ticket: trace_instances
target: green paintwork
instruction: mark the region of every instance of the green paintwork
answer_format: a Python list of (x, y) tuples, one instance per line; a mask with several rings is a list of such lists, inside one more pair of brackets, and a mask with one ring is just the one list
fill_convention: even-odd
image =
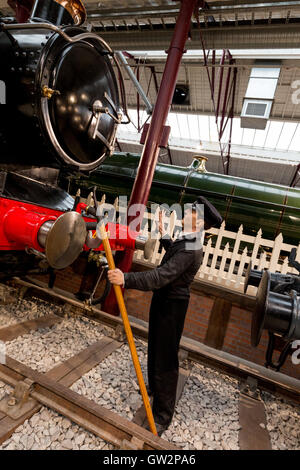
[[(225, 219), (227, 229), (237, 230), (242, 223), (245, 232), (253, 235), (262, 227), (263, 237), (273, 239), (281, 231), (286, 243), (299, 244), (300, 224), (300, 190), (279, 185), (260, 182), (243, 178), (222, 175), (214, 173), (201, 173), (197, 171), (198, 162), (194, 160), (190, 167), (184, 167), (162, 164), (157, 164), (148, 203), (167, 204), (193, 202), (199, 194), (207, 197), (216, 207)], [(89, 187), (96, 185), (99, 189), (99, 193), (105, 193), (111, 202), (116, 196), (125, 195), (130, 196), (139, 163), (140, 155), (135, 154), (115, 153), (112, 157), (108, 157), (104, 163), (86, 179), (72, 181), (71, 194), (80, 186), (82, 195), (86, 197)]]

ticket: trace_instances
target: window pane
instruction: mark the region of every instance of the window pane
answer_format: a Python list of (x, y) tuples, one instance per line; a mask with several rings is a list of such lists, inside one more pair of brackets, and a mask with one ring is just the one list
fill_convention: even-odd
[(251, 77), (257, 77), (274, 78), (278, 78), (280, 73), (280, 68), (253, 68), (251, 71)]
[(267, 79), (257, 78), (251, 78), (249, 82), (246, 94), (247, 99), (248, 98), (273, 99), (275, 92), (278, 80), (276, 79)]
[(289, 147), (291, 140), (292, 139), (297, 126), (297, 123), (284, 123), (282, 131), (279, 140), (277, 144), (277, 149), (287, 150)]
[(265, 144), (265, 147), (268, 148), (272, 148), (272, 149), (276, 148), (276, 146), (277, 140), (282, 128), (283, 124), (282, 122), (270, 122), (269, 130)]

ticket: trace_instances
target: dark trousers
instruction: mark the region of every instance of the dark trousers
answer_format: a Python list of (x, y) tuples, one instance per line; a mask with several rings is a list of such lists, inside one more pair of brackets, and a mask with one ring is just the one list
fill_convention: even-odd
[(169, 425), (172, 419), (175, 407), (177, 385), (179, 364), (178, 359), (179, 344), (183, 330), (186, 312), (188, 307), (189, 299), (166, 299), (155, 293), (152, 299), (149, 316), (148, 355), (148, 383), (153, 395), (153, 413), (155, 421), (162, 425)]

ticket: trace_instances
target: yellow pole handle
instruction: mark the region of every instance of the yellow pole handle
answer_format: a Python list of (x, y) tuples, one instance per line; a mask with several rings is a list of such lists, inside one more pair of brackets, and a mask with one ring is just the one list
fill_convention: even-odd
[[(150, 428), (153, 434), (157, 435), (157, 432), (147, 392), (142, 373), (141, 368), (136, 349), (132, 333), (131, 327), (129, 322), (126, 308), (123, 296), (121, 287), (118, 285), (113, 285), (119, 308), (122, 317), (124, 328), (129, 346), (138, 381)], [(100, 231), (101, 237), (109, 267), (110, 270), (115, 269), (115, 264), (110, 245), (105, 228), (103, 222), (100, 227)]]

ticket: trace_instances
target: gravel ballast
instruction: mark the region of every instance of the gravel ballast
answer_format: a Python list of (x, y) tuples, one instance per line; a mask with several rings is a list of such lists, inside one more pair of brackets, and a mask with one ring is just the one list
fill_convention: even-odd
[[(238, 432), (239, 428), (238, 403), (239, 394), (237, 381), (200, 365), (194, 365), (179, 402), (170, 427), (163, 433), (162, 437), (167, 440), (184, 449), (238, 449)], [(130, 356), (128, 345), (123, 345), (98, 366), (85, 375), (72, 386), (73, 390), (95, 401), (106, 408), (116, 412), (127, 419), (132, 420), (135, 413), (142, 404), (142, 400), (138, 390), (136, 377)], [(146, 382), (146, 344), (140, 340), (136, 340), (137, 349), (144, 377)]]
[(49, 303), (42, 300), (35, 298), (27, 299), (19, 300), (15, 303), (11, 303), (6, 305), (0, 305), (0, 328), (10, 326), (24, 321), (36, 319), (54, 311), (55, 310), (54, 306)]
[(7, 355), (39, 372), (47, 372), (55, 366), (71, 357), (104, 337), (107, 333), (108, 329), (93, 321), (83, 318), (67, 318), (51, 327), (42, 328), (20, 336), (11, 341), (6, 343), (6, 351)]
[(43, 407), (40, 411), (24, 422), (24, 424), (18, 427), (11, 437), (0, 446), (0, 450), (80, 450), (113, 450), (114, 447), (100, 438), (88, 432), (68, 419), (51, 410)]
[(282, 398), (275, 397), (267, 392), (262, 392), (262, 398), (265, 405), (267, 421), (267, 429), (271, 439), (272, 449), (279, 450), (300, 450), (300, 407)]
[[(170, 426), (163, 434), (163, 438), (185, 450), (238, 450), (240, 429), (238, 409), (239, 399), (238, 380), (199, 364), (193, 364)], [(15, 359), (40, 372), (46, 372), (112, 332), (111, 329), (84, 317), (69, 317), (52, 326), (28, 333), (6, 343), (7, 354)], [(124, 344), (72, 385), (71, 389), (131, 421), (142, 403), (135, 372), (128, 345)], [(0, 449), (114, 449), (111, 445), (83, 429), (57, 413), (44, 407), (17, 429), (11, 437), (1, 445)], [(297, 406), (269, 393), (263, 392), (262, 397), (266, 408), (267, 426), (273, 449), (300, 449), (300, 412)], [(40, 300), (30, 299), (20, 304), (2, 305), (0, 309), (0, 318), (7, 316), (7, 324), (2, 320), (2, 327), (12, 324), (15, 308), (17, 321), (24, 321), (55, 312), (58, 307)], [(135, 340), (142, 371), (146, 382), (147, 344), (141, 340)], [(0, 381), (0, 399), (12, 389)]]

